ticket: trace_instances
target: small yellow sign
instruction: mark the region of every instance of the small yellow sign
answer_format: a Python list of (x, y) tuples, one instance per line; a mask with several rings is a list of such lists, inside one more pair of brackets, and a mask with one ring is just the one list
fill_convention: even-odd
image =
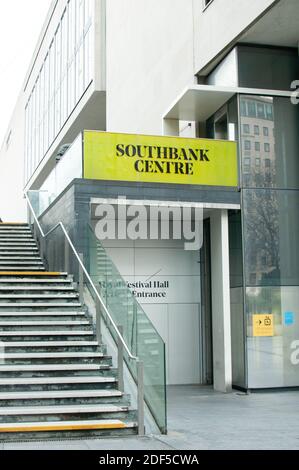
[(270, 337), (274, 336), (274, 318), (273, 314), (254, 314), (253, 317), (253, 336), (256, 337)]
[(166, 183), (216, 186), (225, 187), (238, 187), (237, 147), (235, 142), (204, 139), (123, 134), (94, 131), (84, 131), (84, 179), (157, 183)]

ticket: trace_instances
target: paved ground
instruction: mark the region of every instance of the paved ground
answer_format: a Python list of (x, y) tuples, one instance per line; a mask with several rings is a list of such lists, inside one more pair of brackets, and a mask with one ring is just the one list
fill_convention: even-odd
[(185, 386), (179, 387), (170, 387), (168, 393), (168, 422), (169, 434), (165, 436), (152, 436), (140, 438), (93, 440), (0, 444), (0, 449), (48, 449), (87, 450), (91, 449), (100, 450), (128, 450), (135, 449), (146, 450), (195, 449), (199, 450), (212, 449), (299, 449), (299, 391), (273, 392), (261, 392), (248, 395), (237, 392), (226, 395), (214, 392), (209, 387)]

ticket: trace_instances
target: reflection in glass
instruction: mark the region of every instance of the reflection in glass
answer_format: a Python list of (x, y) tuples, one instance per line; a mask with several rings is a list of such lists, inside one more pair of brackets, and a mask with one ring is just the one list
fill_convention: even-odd
[(299, 197), (299, 191), (257, 189), (255, 190), (243, 190), (244, 230), (245, 268), (246, 286), (271, 285), (299, 285), (299, 252), (298, 248), (299, 232), (299, 221), (298, 217)]
[[(272, 97), (266, 96), (242, 95), (240, 99), (241, 121), (241, 136), (243, 187), (260, 188), (299, 189), (299, 161), (298, 157), (299, 137), (298, 127), (299, 123), (299, 107), (293, 106), (288, 98)], [(253, 162), (256, 157), (261, 158), (261, 166), (249, 165), (249, 157)], [(247, 133), (249, 128), (252, 133)]]
[[(255, 287), (246, 289), (247, 321), (247, 345), (248, 367), (248, 387), (253, 388), (299, 386), (299, 361), (295, 359), (299, 356), (299, 352), (296, 353), (299, 349), (298, 341), (299, 337), (299, 313), (298, 309), (299, 301), (299, 287)], [(254, 314), (269, 314), (273, 320), (274, 324), (274, 332), (273, 336), (254, 336), (253, 326)]]

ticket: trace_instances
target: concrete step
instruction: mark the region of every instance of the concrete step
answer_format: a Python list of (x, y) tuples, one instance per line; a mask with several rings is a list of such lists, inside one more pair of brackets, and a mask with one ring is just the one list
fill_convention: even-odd
[(94, 388), (90, 387), (86, 389), (75, 388), (74, 390), (45, 390), (27, 391), (29, 390), (15, 392), (5, 391), (0, 392), (0, 407), (10, 407), (57, 406), (66, 405), (64, 406), (101, 405), (113, 405), (130, 407), (131, 404), (129, 396), (120, 392), (115, 388), (108, 388), (109, 384), (104, 388)]
[(32, 236), (32, 233), (29, 227), (4, 227), (0, 226), (0, 233), (30, 233)]
[(8, 272), (12, 272), (18, 269), (18, 271), (26, 271), (30, 270), (31, 272), (34, 271), (45, 271), (45, 269), (43, 265), (36, 264), (36, 265), (31, 264), (27, 265), (16, 265), (8, 264), (10, 265), (2, 264), (0, 262), (0, 269), (3, 273), (4, 270)]
[(26, 271), (7, 271), (9, 272), (4, 271), (0, 271), (0, 283), (2, 279), (10, 279), (14, 280), (17, 279), (22, 279), (22, 282), (27, 279), (31, 282), (32, 280), (37, 279), (35, 280), (50, 279), (54, 280), (59, 279), (63, 279), (68, 277), (68, 273), (60, 272), (51, 272), (47, 271), (41, 272), (32, 271), (34, 272)]
[(69, 302), (65, 303), (61, 302), (53, 302), (49, 303), (41, 302), (22, 302), (18, 303), (10, 302), (12, 303), (6, 302), (0, 302), (0, 309), (3, 308), (10, 308), (14, 307), (21, 308), (25, 308), (32, 307), (30, 308), (39, 307), (37, 308), (43, 307), (47, 308), (52, 307), (59, 308), (57, 307), (64, 308), (75, 307), (79, 308), (82, 307), (81, 303), (79, 302)]
[(11, 284), (12, 285), (3, 286), (3, 285), (0, 279), (0, 293), (3, 291), (14, 291), (35, 292), (54, 291), (59, 293), (60, 292), (70, 291), (73, 292), (74, 288), (71, 284), (67, 285), (61, 285), (57, 286), (53, 285), (49, 285), (43, 284), (45, 285), (38, 286), (22, 285), (24, 286)]
[(26, 385), (26, 386), (35, 385), (49, 385), (66, 384), (70, 385), (77, 384), (101, 384), (116, 383), (117, 381), (116, 377), (92, 376), (67, 376), (63, 377), (40, 377), (4, 378), (0, 378), (0, 387), (3, 386)]
[(75, 347), (81, 347), (86, 346), (95, 347), (99, 346), (98, 341), (86, 341), (80, 340), (82, 341), (15, 341), (3, 342), (6, 348), (55, 348), (60, 347), (64, 348)]
[(0, 328), (5, 327), (52, 327), (61, 326), (65, 327), (70, 326), (70, 327), (77, 326), (91, 325), (90, 321), (86, 320), (70, 321), (58, 321), (52, 320), (54, 321), (0, 321)]
[(22, 246), (16, 245), (16, 246), (12, 248), (6, 247), (8, 246), (2, 247), (4, 246), (0, 247), (0, 254), (3, 255), (12, 255), (12, 256), (16, 255), (25, 256), (39, 254), (38, 247), (36, 246)]
[(0, 373), (7, 372), (13, 373), (26, 372), (42, 372), (65, 371), (98, 371), (104, 369), (109, 369), (111, 365), (107, 364), (101, 364), (78, 363), (74, 364), (49, 364), (43, 365), (45, 364), (23, 365), (18, 364), (16, 365), (0, 365)]
[(9, 318), (16, 317), (26, 317), (24, 318), (33, 317), (43, 318), (46, 317), (81, 317), (85, 316), (85, 312), (67, 311), (53, 312), (44, 310), (46, 311), (33, 311), (29, 312), (21, 311), (8, 311), (6, 312), (0, 311), (0, 318), (4, 318), (5, 317)]
[(17, 400), (42, 400), (57, 399), (80, 398), (103, 398), (122, 397), (123, 393), (117, 390), (113, 389), (112, 390), (106, 389), (101, 390), (96, 389), (92, 390), (72, 390), (60, 391), (56, 390), (52, 391), (46, 391), (24, 392), (4, 392), (0, 393), (0, 401)]
[(29, 224), (25, 222), (1, 222), (0, 225), (1, 229), (3, 226), (4, 228), (9, 227), (28, 227), (29, 229)]
[(22, 407), (0, 407), (0, 416), (11, 416), (18, 415), (16, 416), (33, 415), (48, 415), (73, 414), (112, 413), (118, 413), (127, 412), (129, 408), (128, 406), (122, 406), (110, 405), (104, 404), (106, 405), (75, 405), (67, 406), (69, 405), (51, 406), (38, 406), (30, 407), (32, 406)]
[(16, 277), (6, 278), (0, 276), (0, 286), (4, 287), (9, 286), (22, 286), (28, 288), (28, 284), (33, 287), (41, 287), (45, 286), (48, 287), (53, 286), (54, 288), (57, 283), (57, 287), (72, 286), (72, 280), (63, 278), (48, 278), (44, 276), (42, 277), (28, 278)]
[[(33, 433), (32, 438), (36, 438), (35, 433), (39, 432), (45, 434), (43, 437), (47, 437), (49, 432), (63, 432), (65, 436), (65, 431), (72, 432), (72, 436), (77, 436), (79, 437), (85, 436), (86, 431), (103, 431), (122, 430), (136, 428), (137, 424), (136, 422), (125, 422), (120, 420), (110, 419), (108, 420), (89, 420), (83, 421), (79, 420), (67, 421), (32, 422), (26, 423), (0, 423), (0, 435), (2, 438), (7, 434), (12, 433), (26, 437), (26, 434)], [(84, 432), (81, 436), (80, 430)]]
[(30, 229), (25, 227), (13, 227), (9, 228), (7, 227), (1, 227), (0, 225), (0, 234), (10, 235), (14, 236), (15, 235), (19, 236), (20, 235), (28, 235), (34, 238), (34, 236)]
[(11, 251), (18, 250), (37, 250), (38, 248), (37, 244), (34, 242), (18, 242), (20, 243), (12, 242), (7, 242), (9, 241), (3, 242), (4, 241), (0, 242), (0, 251), (11, 250)]
[(0, 266), (30, 266), (43, 265), (43, 264), (42, 260), (37, 258), (28, 259), (21, 261), (16, 260), (18, 259), (11, 259), (13, 258), (8, 259), (0, 258)]
[(79, 294), (75, 292), (76, 293), (72, 293), (62, 294), (58, 292), (55, 294), (50, 293), (30, 294), (29, 293), (23, 294), (6, 294), (0, 293), (0, 300), (5, 299), (17, 300), (18, 299), (27, 299), (31, 300), (36, 299), (40, 300), (45, 299), (52, 299), (56, 300), (63, 299), (75, 299), (79, 298)]
[(0, 331), (0, 338), (12, 336), (16, 337), (37, 336), (52, 336), (93, 336), (95, 331), (91, 330), (73, 330), (67, 329), (69, 330), (50, 330), (46, 331), (42, 330), (30, 331), (23, 330), (15, 331)]
[(36, 262), (43, 263), (39, 255), (38, 257), (38, 254), (35, 256), (30, 255), (26, 256), (21, 256), (8, 254), (4, 256), (4, 253), (0, 253), (0, 264), (3, 264), (3, 262), (17, 262), (15, 261), (21, 262), (21, 261), (25, 263), (31, 262)]
[(32, 235), (31, 232), (23, 231), (14, 231), (0, 230), (0, 239), (5, 240), (25, 240), (36, 241)]
[(0, 280), (0, 295), (5, 294), (10, 295), (14, 293), (17, 294), (25, 293), (29, 295), (32, 294), (55, 294), (60, 297), (60, 294), (67, 294), (71, 293), (73, 294), (77, 294), (74, 288), (71, 284), (67, 286), (62, 285), (58, 286), (52, 286), (54, 285), (46, 286), (48, 285), (40, 286), (28, 286), (30, 285), (18, 286), (11, 285), (3, 286)]
[(25, 243), (35, 243), (36, 245), (36, 242), (32, 236), (22, 235), (12, 237), (9, 235), (1, 235), (0, 238), (0, 244), (7, 243), (18, 243), (16, 242)]
[[(48, 379), (57, 378), (96, 377), (96, 378), (107, 377), (117, 377), (117, 372), (115, 368), (113, 368), (111, 364), (107, 364), (102, 361), (102, 364), (92, 363), (86, 363), (86, 365), (90, 365), (99, 366), (96, 368), (82, 368), (76, 366), (81, 363), (72, 363), (66, 362), (58, 365), (68, 365), (73, 367), (69, 369), (62, 369), (54, 367), (53, 368), (49, 367), (57, 364), (49, 363), (47, 368), (39, 370), (39, 366), (46, 365), (48, 364), (36, 364), (36, 370), (25, 369), (18, 372), (15, 370), (13, 371), (0, 369), (0, 380), (5, 379), (21, 379), (44, 378)], [(3, 367), (9, 367), (17, 364), (7, 364)], [(21, 382), (20, 386), (25, 383)]]
[(6, 353), (5, 356), (5, 360), (16, 360), (20, 359), (27, 360), (52, 360), (61, 359), (59, 360), (66, 359), (96, 359), (109, 358), (102, 353), (98, 352), (60, 352), (42, 353), (38, 353)]

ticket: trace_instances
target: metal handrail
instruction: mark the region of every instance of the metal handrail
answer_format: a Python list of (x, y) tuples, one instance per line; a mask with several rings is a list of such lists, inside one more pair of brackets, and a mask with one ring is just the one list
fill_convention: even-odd
[(27, 201), (29, 207), (35, 221), (42, 236), (44, 240), (59, 227), (61, 228), (74, 254), (77, 259), (80, 266), (86, 277), (91, 285), (94, 292), (103, 309), (115, 331), (118, 338), (121, 342), (128, 355), (132, 360), (137, 361), (140, 359), (136, 356), (134, 356), (131, 352), (113, 319), (110, 314), (106, 306), (98, 292), (87, 270), (84, 265), (69, 236), (62, 222), (58, 223), (45, 234), (40, 224), (30, 201), (28, 197), (27, 193), (25, 193), (25, 197)]

